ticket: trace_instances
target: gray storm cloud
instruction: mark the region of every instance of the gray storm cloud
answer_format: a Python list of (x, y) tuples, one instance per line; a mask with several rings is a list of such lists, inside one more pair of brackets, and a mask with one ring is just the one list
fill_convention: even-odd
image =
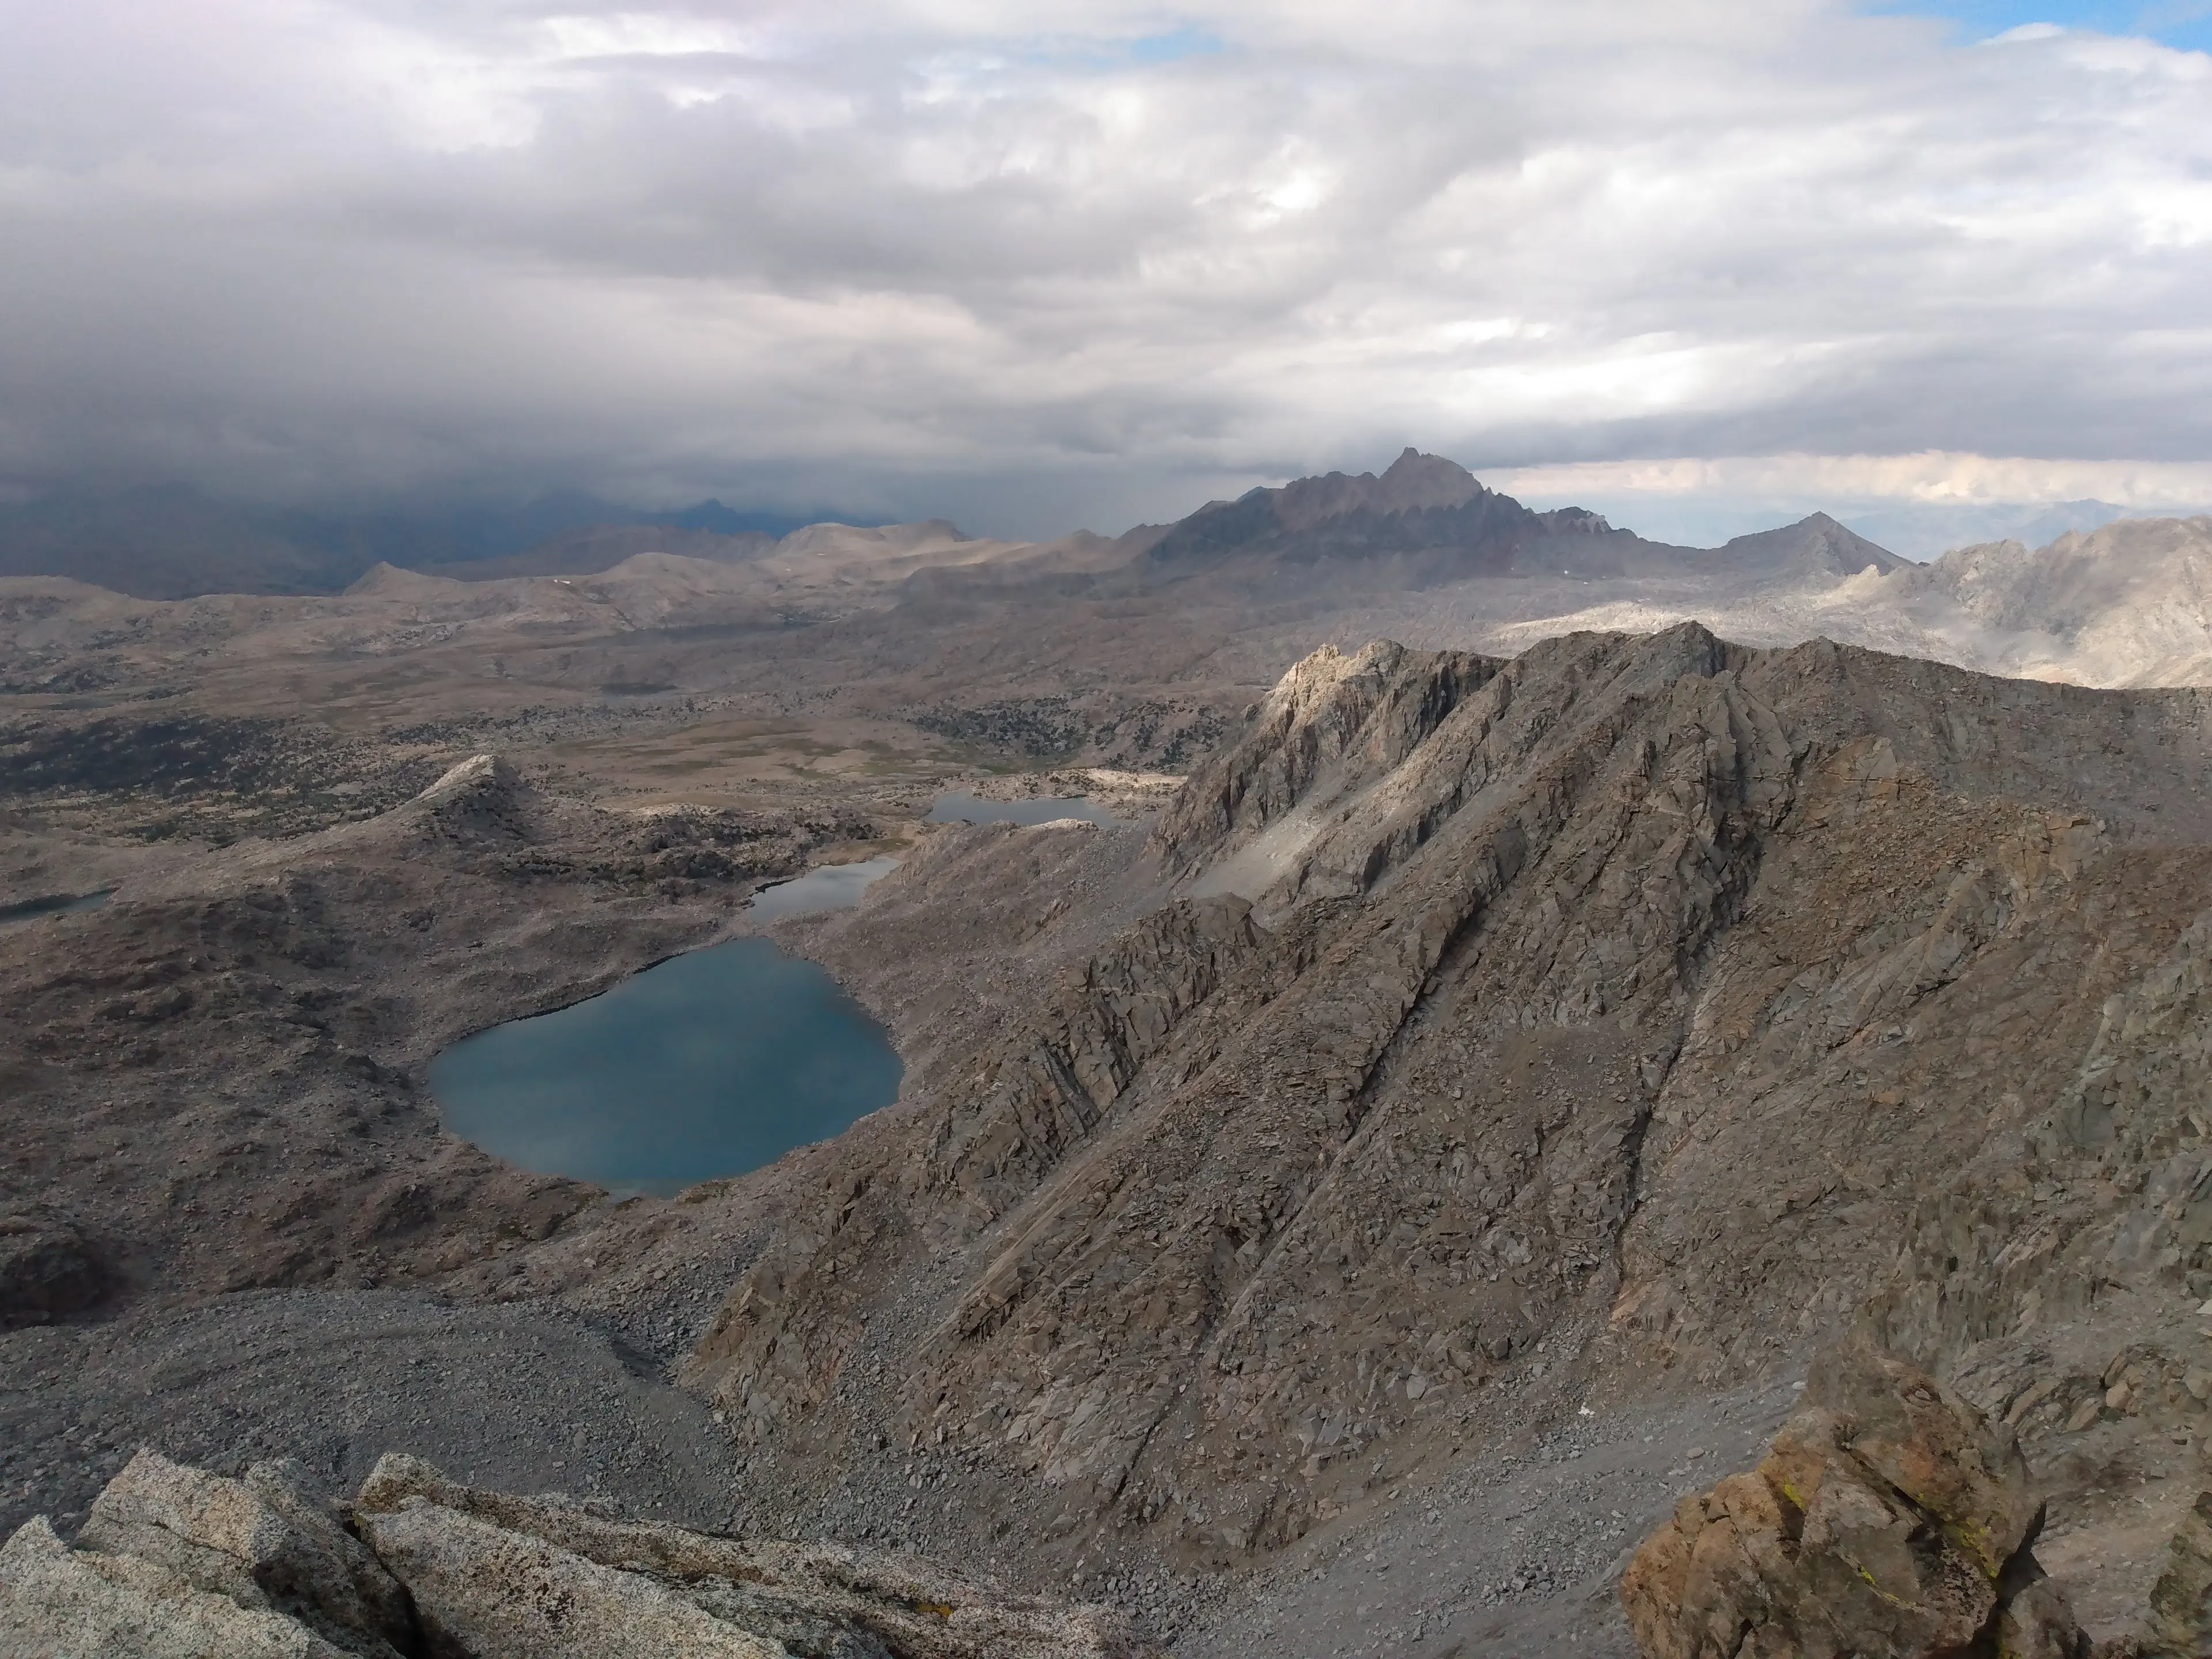
[(0, 477), (17, 489), (161, 479), (289, 498), (573, 485), (643, 498), (702, 495), (963, 514), (988, 529), (1037, 532), (1183, 510), (1215, 483), (1373, 459), (1407, 441), (1489, 466), (1701, 455), (1971, 453), (2179, 462), (2212, 453), (2212, 58), (2138, 40), (2043, 32), (1961, 44), (1939, 23), (1806, 3), (1150, 7), (876, 1), (592, 11), (524, 4), (240, 3), (196, 8), (0, 3)]

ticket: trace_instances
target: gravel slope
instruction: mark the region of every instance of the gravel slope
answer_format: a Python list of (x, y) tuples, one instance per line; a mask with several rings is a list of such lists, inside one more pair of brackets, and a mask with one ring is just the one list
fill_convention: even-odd
[(1319, 1528), (1266, 1567), (1224, 1583), (1174, 1650), (1194, 1659), (1338, 1659), (1340, 1655), (1406, 1655), (1411, 1659), (1572, 1654), (1599, 1659), (1634, 1659), (1635, 1650), (1613, 1589), (1626, 1557), (1684, 1494), (1708, 1488), (1719, 1474), (1754, 1462), (1800, 1395), (1790, 1382), (1776, 1381), (1703, 1400), (1599, 1413), (1468, 1456), (1423, 1481), (1410, 1481), (1378, 1510)]
[(514, 1492), (562, 1490), (611, 1499), (625, 1510), (706, 1528), (726, 1523), (739, 1471), (702, 1402), (667, 1385), (650, 1363), (598, 1322), (548, 1302), (461, 1305), (412, 1290), (262, 1291), (221, 1297), (182, 1312), (133, 1316), (96, 1325), (26, 1328), (0, 1336), (0, 1534), (44, 1511), (66, 1535), (105, 1483), (140, 1445), (230, 1474), (264, 1457), (297, 1456), (332, 1491), (355, 1489), (385, 1451), (406, 1451), (428, 1459), (461, 1480)]

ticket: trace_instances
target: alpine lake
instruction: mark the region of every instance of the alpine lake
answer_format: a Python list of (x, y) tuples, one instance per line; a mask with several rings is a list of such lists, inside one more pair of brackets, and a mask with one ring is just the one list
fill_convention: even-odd
[[(486, 1030), (451, 1046), (432, 1063), (428, 1083), (451, 1130), (520, 1168), (588, 1181), (613, 1193), (668, 1194), (696, 1183), (757, 1170), (798, 1146), (832, 1137), (897, 1098), (903, 1067), (886, 1031), (817, 963), (790, 954), (767, 937), (744, 936), (665, 960), (586, 1001)], [(819, 868), (758, 892), (750, 908), (757, 919), (857, 904), (866, 888), (898, 863), (887, 857)], [(957, 793), (939, 798), (929, 821), (1036, 823), (1069, 817), (1117, 822), (1083, 798), (994, 802)]]

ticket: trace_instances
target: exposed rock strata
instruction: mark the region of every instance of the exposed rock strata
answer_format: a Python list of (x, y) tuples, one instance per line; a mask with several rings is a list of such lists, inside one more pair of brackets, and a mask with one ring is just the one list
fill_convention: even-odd
[[(2001, 1339), (2014, 1370), (2050, 1318), (2179, 1322), (2212, 1284), (2185, 1195), (2205, 1143), (2185, 1077), (2196, 918), (2212, 912), (2212, 746), (2198, 693), (2102, 694), (1990, 679), (1825, 645), (1747, 652), (1692, 626), (1648, 639), (1577, 636), (1506, 662), (1381, 646), (1303, 664), (1162, 817), (1154, 854), (1182, 896), (1067, 971), (1029, 1022), (927, 1084), (744, 1273), (690, 1371), (768, 1466), (810, 1474), (885, 1431), (979, 1495), (1042, 1483), (1058, 1535), (1121, 1537), (1218, 1560), (1279, 1544), (1401, 1473), (1603, 1389), (1753, 1375), (1869, 1308), (1909, 1352), (1946, 1368), (1979, 1363), (1972, 1343)], [(2144, 1179), (2108, 1184), (2074, 1100), (2093, 1057), (2121, 1042), (2148, 1046), (2114, 1102), (2143, 1141)], [(931, 1313), (909, 1346), (882, 1348), (871, 1323), (922, 1283)], [(2094, 1260), (2112, 1261), (2132, 1299), (2089, 1304)], [(2014, 1136), (2038, 1137), (2049, 1174), (2004, 1174)], [(1937, 1288), (2003, 1249), (2013, 1266), (1954, 1291)], [(1967, 1203), (2023, 1206), (1986, 1225)]]

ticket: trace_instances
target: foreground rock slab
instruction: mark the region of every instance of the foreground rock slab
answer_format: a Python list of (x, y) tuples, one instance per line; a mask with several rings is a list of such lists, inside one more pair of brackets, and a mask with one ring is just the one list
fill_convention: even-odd
[(471, 1659), (527, 1659), (576, 1652), (623, 1659), (787, 1659), (782, 1644), (732, 1627), (644, 1575), (606, 1568), (536, 1539), (489, 1525), (418, 1498), (410, 1498), (397, 1512), (365, 1517), (364, 1530), (380, 1557), (406, 1577), (433, 1654), (469, 1655)]
[(21, 1527), (0, 1549), (0, 1656), (10, 1659), (342, 1659), (342, 1651), (283, 1614), (248, 1608), (221, 1593), (199, 1589), (178, 1571), (138, 1558), (70, 1550), (40, 1516)]
[[(387, 1455), (362, 1487), (356, 1510), (365, 1535), (425, 1607), (425, 1586), (434, 1575), (442, 1585), (452, 1570), (439, 1565), (441, 1548), (486, 1548), (485, 1533), (532, 1544), (574, 1562), (577, 1583), (603, 1584), (592, 1571), (609, 1570), (740, 1629), (772, 1638), (793, 1654), (816, 1659), (1139, 1659), (1152, 1651), (1122, 1616), (1109, 1609), (1015, 1595), (1002, 1587), (902, 1553), (860, 1551), (840, 1546), (713, 1536), (660, 1523), (618, 1521), (560, 1497), (520, 1498), (466, 1487), (416, 1458)], [(486, 1577), (465, 1571), (454, 1580), (460, 1594), (482, 1598)]]
[(76, 1540), (81, 1547), (156, 1563), (177, 1572), (198, 1589), (222, 1594), (246, 1608), (285, 1613), (362, 1659), (395, 1659), (412, 1644), (408, 1593), (366, 1547), (324, 1510), (296, 1465), (266, 1462), (252, 1466), (243, 1480), (226, 1479), (142, 1449), (101, 1493)]
[(556, 1496), (520, 1498), (462, 1486), (421, 1459), (383, 1457), (349, 1511), (325, 1507), (295, 1464), (262, 1463), (235, 1480), (142, 1450), (100, 1495), (73, 1550), (38, 1516), (0, 1547), (0, 1659), (91, 1659), (127, 1655), (169, 1659), (1147, 1659), (1155, 1650), (1112, 1610), (1014, 1595), (1000, 1586), (903, 1554), (707, 1534), (617, 1518), (608, 1508)]
[(1910, 1659), (1996, 1652), (2014, 1659), (2091, 1659), (2093, 1647), (2032, 1554), (2043, 1513), (2013, 1434), (1910, 1365), (1862, 1346), (1825, 1351), (1808, 1376), (1806, 1407), (1784, 1426), (1760, 1466), (1680, 1501), (1674, 1518), (1640, 1547), (1620, 1581), (1620, 1596), (1645, 1659), (1816, 1659), (1877, 1654)]

